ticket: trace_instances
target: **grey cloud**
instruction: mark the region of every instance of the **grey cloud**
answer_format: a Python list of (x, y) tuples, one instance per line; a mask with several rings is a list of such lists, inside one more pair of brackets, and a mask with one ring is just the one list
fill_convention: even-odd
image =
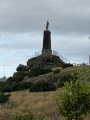
[(5, 0), (4, 1), (0, 0), (1, 3), (0, 8), (0, 31), (3, 32), (22, 33), (34, 31), (32, 32), (39, 32), (45, 29), (45, 23), (48, 19), (50, 22), (50, 29), (54, 31), (59, 34), (59, 33), (64, 34), (72, 33), (83, 34), (89, 34), (90, 28), (89, 22), (90, 20), (90, 1), (88, 0), (67, 0), (69, 1), (63, 0), (51, 0), (47, 1), (43, 0)]
[(14, 49), (18, 51), (20, 49), (21, 50), (25, 49), (23, 50), (28, 49), (39, 49), (40, 47), (40, 43), (38, 42), (36, 42), (36, 44), (33, 42), (27, 42), (29, 41), (25, 42), (26, 41), (22, 42), (15, 43), (9, 44), (11, 43), (7, 44), (4, 44), (0, 45), (0, 49), (6, 49), (7, 51), (7, 49), (11, 50), (15, 50)]
[(46, 24), (47, 19), (50, 23), (49, 29), (51, 30), (52, 34), (52, 50), (54, 50), (61, 54), (67, 58), (71, 61), (76, 63), (77, 62), (79, 63), (88, 61), (88, 56), (90, 53), (90, 42), (88, 38), (90, 34), (90, 0), (0, 0), (0, 65), (13, 65), (18, 66), (18, 64), (23, 63), (21, 64), (26, 64), (27, 60), (33, 55), (35, 51), (42, 50), (43, 34), (43, 29), (44, 31)]

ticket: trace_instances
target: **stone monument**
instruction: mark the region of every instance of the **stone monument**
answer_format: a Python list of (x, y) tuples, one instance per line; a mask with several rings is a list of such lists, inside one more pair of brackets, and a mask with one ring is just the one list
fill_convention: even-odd
[(43, 43), (42, 56), (47, 57), (51, 57), (52, 56), (51, 43), (51, 33), (48, 29), (49, 25), (49, 22), (47, 20), (46, 26), (46, 30), (44, 30), (43, 37)]
[(47, 20), (46, 26), (46, 30), (44, 30), (43, 35), (43, 41), (42, 54), (36, 57), (32, 58), (27, 61), (27, 66), (31, 69), (36, 67), (47, 68), (59, 67), (63, 65), (65, 63), (59, 58), (61, 57), (52, 54), (51, 45), (51, 33), (49, 29), (48, 31), (49, 23)]
[(61, 67), (64, 63), (62, 59), (60, 59), (60, 57), (56, 55), (53, 55), (51, 48), (51, 33), (49, 29), (48, 31), (49, 23), (47, 20), (46, 26), (46, 30), (44, 30), (43, 35), (43, 44), (42, 51), (41, 55), (40, 55), (36, 57), (30, 58), (27, 62), (27, 66), (21, 65), (20, 64), (17, 68), (17, 71), (24, 71), (25, 70), (26, 71), (36, 67), (47, 68)]

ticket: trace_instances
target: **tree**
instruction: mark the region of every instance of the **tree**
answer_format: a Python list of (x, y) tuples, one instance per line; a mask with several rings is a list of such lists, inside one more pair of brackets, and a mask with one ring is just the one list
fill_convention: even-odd
[(58, 107), (59, 113), (66, 117), (67, 117), (68, 120), (83, 120), (84, 116), (90, 111), (90, 81), (84, 80), (85, 76), (80, 72), (78, 75), (78, 79), (76, 81), (74, 80), (70, 80), (70, 82), (67, 82), (63, 84), (66, 86), (62, 87), (65, 89), (63, 91), (56, 96), (56, 102)]

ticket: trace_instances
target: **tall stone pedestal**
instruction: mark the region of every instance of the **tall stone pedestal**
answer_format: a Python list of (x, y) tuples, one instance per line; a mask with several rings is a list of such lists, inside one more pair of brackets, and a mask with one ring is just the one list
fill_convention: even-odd
[(43, 36), (43, 43), (42, 56), (47, 57), (51, 57), (52, 56), (51, 43), (51, 32), (49, 30), (45, 30)]

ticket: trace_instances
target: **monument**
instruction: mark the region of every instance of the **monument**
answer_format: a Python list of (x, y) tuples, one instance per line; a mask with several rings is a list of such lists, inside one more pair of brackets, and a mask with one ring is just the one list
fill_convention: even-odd
[(29, 70), (36, 67), (47, 68), (61, 67), (64, 63), (65, 64), (63, 60), (58, 56), (53, 54), (53, 53), (51, 49), (51, 33), (49, 29), (48, 31), (49, 26), (49, 22), (47, 20), (46, 27), (46, 28), (43, 33), (43, 42), (42, 49), (42, 53), (36, 57), (30, 58), (27, 62), (27, 66), (21, 65), (18, 66), (17, 69), (19, 71)]
[(51, 43), (51, 32), (48, 30), (49, 24), (48, 20), (46, 24), (46, 29), (43, 34), (43, 44), (42, 55), (46, 57), (51, 57), (52, 56)]

